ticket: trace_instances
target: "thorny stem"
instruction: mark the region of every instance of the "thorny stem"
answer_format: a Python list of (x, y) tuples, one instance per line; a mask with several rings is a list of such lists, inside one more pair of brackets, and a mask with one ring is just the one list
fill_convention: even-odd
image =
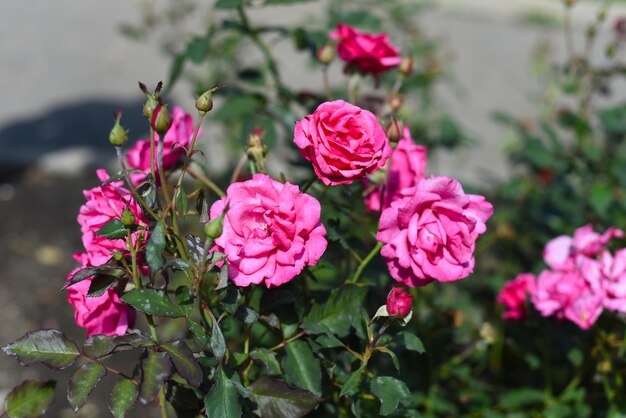
[(123, 175), (125, 179), (131, 193), (133, 197), (141, 206), (154, 220), (159, 218), (156, 214), (145, 202), (138, 193), (131, 181), (129, 176), (127, 167), (124, 158), (121, 147), (115, 147), (119, 163), (121, 167)]
[(327, 100), (331, 101), (333, 100), (333, 96), (331, 86), (330, 86), (328, 70), (329, 66), (327, 64), (323, 66), (323, 71), (322, 71), (324, 87), (325, 92), (327, 99)]
[[(162, 161), (163, 147), (164, 141), (165, 140), (161, 139), (158, 144), (157, 157), (155, 162), (156, 162), (158, 172), (161, 184), (162, 191), (165, 198), (167, 204), (170, 205), (171, 199), (167, 185), (167, 181), (163, 167)], [(152, 137), (151, 144), (156, 135), (153, 129), (151, 127), (151, 139)], [(151, 163), (151, 168), (153, 165)], [(166, 135), (162, 135), (163, 137)]]
[(365, 268), (369, 263), (378, 253), (384, 244), (378, 241), (377, 244), (371, 251), (363, 260), (359, 266), (357, 270), (353, 276), (350, 281), (352, 283), (356, 283), (360, 277), (362, 273)]
[(271, 351), (276, 351), (282, 348), (288, 344), (306, 335), (306, 331), (302, 331), (297, 334), (285, 340), (280, 343), (269, 349)]
[(212, 181), (201, 173), (195, 170), (191, 167), (187, 167), (187, 172), (205, 185), (220, 197), (226, 197), (225, 193)]
[(93, 363), (97, 363), (104, 367), (106, 370), (114, 374), (116, 374), (122, 377), (131, 381), (136, 385), (138, 385), (138, 382), (130, 376), (118, 370), (108, 366), (95, 359), (84, 354), (80, 354), (80, 356), (88, 361)]

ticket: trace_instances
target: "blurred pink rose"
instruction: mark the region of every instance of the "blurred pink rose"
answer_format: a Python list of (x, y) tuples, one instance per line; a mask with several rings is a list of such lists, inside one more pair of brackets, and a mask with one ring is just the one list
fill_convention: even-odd
[(535, 276), (531, 273), (523, 273), (516, 276), (515, 279), (507, 281), (500, 291), (497, 297), (497, 302), (503, 305), (505, 309), (502, 316), (506, 320), (512, 320), (514, 321), (523, 319), (527, 315), (526, 302), (526, 298), (534, 293), (535, 287)]
[(210, 211), (210, 218), (215, 219), (228, 207), (223, 226), (223, 232), (215, 241), (218, 250), (226, 254), (229, 268), (229, 277), (236, 285), (244, 287), (263, 283), (269, 288), (291, 281), (307, 266), (315, 265), (325, 251), (327, 244), (325, 237), (326, 231), (320, 220), (321, 205), (315, 198), (299, 191), (298, 187), (288, 183), (283, 184), (263, 174), (255, 174), (251, 180), (229, 185), (226, 197), (214, 203)]
[[(387, 164), (388, 170), (386, 183), (384, 183), (384, 202), (382, 209), (386, 209), (389, 205), (399, 197), (400, 191), (405, 188), (414, 186), (417, 182), (425, 177), (427, 148), (423, 146), (415, 144), (411, 137), (409, 129), (405, 126), (403, 131), (404, 135), (393, 152), (390, 159)], [(365, 203), (368, 210), (377, 212), (381, 210), (381, 197), (382, 185), (369, 192), (365, 199)], [(365, 188), (371, 187), (369, 180), (365, 180), (364, 183)]]
[[(133, 199), (129, 191), (122, 187), (122, 181), (117, 181), (82, 192), (87, 201), (79, 210), (78, 221), (81, 227), (82, 239), (86, 252), (88, 263), (94, 267), (105, 263), (110, 259), (112, 251), (127, 251), (125, 239), (117, 239), (113, 240), (97, 235), (97, 231), (110, 221), (114, 219), (119, 219), (124, 208), (128, 206), (136, 219), (136, 224), (147, 226), (147, 223), (138, 204)], [(97, 174), (101, 182), (108, 180), (109, 176), (104, 169), (98, 169)], [(139, 238), (145, 239), (147, 234), (143, 231), (137, 231), (132, 234), (135, 243)]]
[(403, 59), (399, 55), (399, 49), (389, 42), (387, 34), (374, 34), (362, 33), (358, 29), (339, 22), (336, 29), (329, 34), (330, 38), (337, 41), (337, 52), (340, 58), (346, 62), (349, 66), (352, 66), (364, 73), (370, 73), (376, 76), (390, 69), (399, 66)]
[(387, 298), (386, 305), (387, 313), (391, 316), (399, 316), (403, 318), (407, 316), (411, 312), (413, 303), (413, 297), (401, 287), (394, 287), (389, 293)]
[[(175, 106), (171, 114), (172, 118), (172, 124), (164, 137), (162, 160), (163, 162), (163, 169), (167, 171), (175, 166), (180, 157), (185, 153), (184, 148), (189, 146), (193, 137), (194, 129), (194, 122), (192, 116), (185, 113), (183, 109)], [(131, 181), (135, 187), (145, 180), (146, 176), (150, 171), (150, 138), (138, 140), (136, 143), (128, 152), (127, 157), (127, 164), (129, 168), (139, 170), (146, 174), (135, 172), (130, 174)], [(156, 157), (159, 140), (159, 135), (155, 133), (155, 159)], [(154, 172), (158, 172), (156, 164)], [(200, 129), (198, 136), (203, 132)]]
[(396, 280), (411, 286), (423, 286), (434, 280), (444, 282), (462, 279), (472, 273), (474, 265), (474, 256), (475, 242), (479, 235), (485, 232), (487, 221), (493, 213), (493, 206), (481, 196), (465, 194), (459, 182), (446, 177), (432, 177), (418, 182), (415, 187), (403, 189), (401, 197), (382, 212), (377, 239), (385, 244), (380, 252), (386, 260), (391, 276)]
[[(120, 301), (115, 289), (111, 288), (105, 291), (102, 296), (94, 297), (87, 297), (88, 290), (92, 279), (86, 279), (67, 288), (68, 293), (67, 298), (69, 303), (73, 306), (75, 311), (74, 316), (76, 324), (86, 329), (88, 336), (97, 335), (123, 335), (132, 324), (135, 316), (134, 311), (126, 304)], [(77, 254), (76, 258), (84, 263), (88, 261), (86, 254)], [(68, 277), (68, 281), (81, 267), (73, 270)]]
[(626, 247), (617, 251), (613, 257), (607, 250), (603, 253), (600, 260), (602, 271), (602, 286), (605, 293), (604, 302), (604, 308), (611, 310), (626, 313)]
[(330, 185), (348, 184), (361, 179), (383, 167), (390, 156), (392, 151), (385, 133), (374, 115), (368, 111), (341, 100), (322, 103), (313, 114), (296, 123), (294, 134), (294, 141), (305, 158), (310, 161), (316, 174), (324, 184)]

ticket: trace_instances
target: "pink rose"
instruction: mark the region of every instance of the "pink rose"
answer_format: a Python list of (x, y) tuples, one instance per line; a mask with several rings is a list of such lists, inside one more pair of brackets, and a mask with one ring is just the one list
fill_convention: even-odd
[[(94, 267), (105, 263), (110, 259), (112, 251), (127, 251), (126, 240), (122, 239), (113, 240), (100, 236), (96, 232), (112, 219), (119, 219), (124, 208), (129, 207), (136, 219), (136, 224), (147, 226), (147, 223), (138, 204), (132, 198), (129, 191), (122, 187), (122, 182), (117, 181), (82, 192), (87, 201), (79, 210), (78, 221), (81, 227), (82, 239), (86, 252), (88, 263)], [(132, 236), (135, 243), (146, 238), (146, 231), (135, 231)], [(104, 169), (98, 169), (97, 174), (102, 183), (110, 178)]]
[(605, 293), (604, 304), (604, 308), (614, 311), (626, 313), (626, 247), (617, 251), (613, 257), (607, 250), (603, 253), (600, 260), (602, 271), (602, 286)]
[(608, 228), (605, 233), (601, 234), (594, 232), (591, 223), (575, 230), (573, 238), (565, 235), (557, 237), (548, 242), (544, 250), (544, 259), (547, 264), (554, 269), (565, 268), (571, 268), (577, 255), (583, 255), (589, 257), (594, 257), (602, 252), (608, 243), (613, 238), (622, 238), (624, 235), (623, 231), (613, 227)]
[(229, 277), (236, 285), (244, 287), (263, 283), (269, 288), (291, 281), (307, 266), (314, 266), (327, 248), (326, 231), (320, 220), (321, 205), (315, 198), (299, 191), (298, 187), (288, 183), (283, 184), (263, 174), (255, 174), (251, 180), (231, 184), (227, 190), (227, 196), (213, 204), (210, 211), (210, 218), (215, 220), (228, 207), (224, 220), (222, 233), (215, 241), (218, 250), (227, 255)]
[[(399, 197), (400, 191), (405, 188), (414, 186), (417, 182), (425, 177), (427, 147), (415, 144), (411, 137), (409, 129), (405, 125), (403, 138), (399, 141), (397, 146), (393, 151), (390, 160), (387, 165), (388, 169), (386, 183), (384, 183), (384, 201), (381, 209), (386, 209), (389, 205)], [(379, 185), (365, 197), (365, 203), (368, 210), (378, 212), (381, 208), (381, 194), (383, 185)], [(369, 180), (365, 180), (365, 189), (371, 188)]]
[(473, 271), (475, 242), (479, 235), (485, 232), (486, 228), (485, 224), (493, 212), (493, 206), (481, 196), (465, 194), (459, 182), (446, 177), (432, 177), (418, 182), (415, 187), (403, 189), (401, 196), (382, 212), (377, 239), (385, 244), (380, 252), (386, 260), (391, 276), (396, 280), (411, 286), (423, 286), (434, 280), (444, 282), (462, 279)]
[(361, 179), (384, 166), (392, 151), (385, 133), (374, 115), (368, 111), (341, 100), (322, 103), (313, 114), (296, 123), (294, 135), (294, 142), (299, 147), (302, 154), (311, 163), (316, 174), (325, 185), (333, 185), (348, 184)]
[(503, 305), (505, 309), (502, 316), (506, 320), (512, 320), (514, 321), (523, 319), (527, 315), (526, 302), (527, 295), (533, 295), (535, 288), (535, 276), (531, 273), (518, 274), (515, 279), (507, 281), (500, 291), (497, 297), (497, 302)]
[[(68, 293), (67, 298), (69, 303), (74, 307), (75, 311), (74, 318), (77, 325), (86, 329), (88, 336), (97, 335), (123, 335), (131, 324), (134, 322), (134, 310), (120, 300), (114, 288), (107, 289), (102, 296), (94, 297), (87, 297), (88, 290), (92, 279), (86, 279), (67, 288)], [(88, 261), (86, 254), (79, 254), (76, 258), (84, 263)], [(68, 277), (68, 281), (81, 267), (73, 270)]]
[(386, 305), (387, 313), (391, 316), (399, 316), (403, 318), (407, 316), (411, 312), (413, 303), (413, 297), (407, 292), (403, 289), (399, 287), (394, 287), (390, 292), (387, 298)]
[(346, 62), (349, 66), (352, 66), (364, 73), (370, 73), (376, 76), (390, 69), (399, 66), (403, 59), (399, 55), (399, 49), (390, 43), (387, 34), (371, 34), (363, 33), (356, 29), (340, 22), (335, 30), (329, 34), (330, 38), (338, 41), (337, 46), (337, 52), (340, 58)]
[[(185, 152), (183, 147), (188, 147), (193, 137), (194, 129), (193, 117), (185, 113), (183, 109), (179, 107), (174, 107), (172, 114), (172, 124), (164, 137), (162, 159), (163, 169), (167, 171), (175, 166), (179, 159)], [(145, 180), (147, 174), (151, 172), (150, 165), (151, 158), (150, 145), (150, 139), (140, 139), (128, 152), (127, 157), (127, 164), (129, 168), (142, 171), (143, 173), (134, 172), (130, 174), (131, 181), (135, 187)], [(159, 135), (155, 133), (155, 159), (156, 159), (159, 140)], [(158, 172), (156, 164), (154, 172)], [(200, 136), (203, 130), (200, 130), (198, 134)]]

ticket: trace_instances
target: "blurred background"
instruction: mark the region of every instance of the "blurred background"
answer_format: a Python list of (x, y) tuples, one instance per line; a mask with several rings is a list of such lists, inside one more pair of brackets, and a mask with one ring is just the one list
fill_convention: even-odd
[[(151, 87), (169, 77), (172, 58), (171, 45), (192, 33), (202, 34), (210, 8), (197, 2), (151, 2), (136, 0), (58, 0), (51, 2), (25, 0), (4, 3), (0, 17), (0, 235), (0, 345), (5, 345), (33, 328), (59, 328), (69, 336), (82, 336), (83, 330), (73, 325), (72, 311), (60, 289), (69, 271), (75, 266), (70, 254), (82, 250), (76, 216), (83, 201), (82, 190), (98, 185), (94, 167), (114, 167), (114, 152), (107, 139), (114, 110), (121, 109), (132, 139), (145, 136), (146, 125), (141, 114), (143, 99), (136, 82), (142, 81)], [(441, 65), (445, 67), (445, 79), (434, 87), (439, 106), (447, 111), (469, 138), (462, 152), (441, 151), (429, 157), (429, 170), (477, 185), (496, 184), (512, 175), (505, 154), (511, 132), (493, 119), (495, 110), (520, 117), (537, 115), (537, 103), (546, 93), (546, 86), (536, 76), (547, 63), (541, 59), (549, 49), (551, 60), (565, 58), (563, 6), (559, 0), (453, 0), (427, 1), (413, 0), (420, 9), (418, 26), (438, 43)], [(252, 21), (292, 24), (323, 14), (328, 1), (313, 1), (303, 4), (249, 10)], [(280, 44), (276, 48), (286, 85), (296, 87), (310, 85), (306, 58), (288, 45)], [(0, 400), (18, 382), (27, 378), (44, 378), (50, 374), (44, 367), (21, 368), (14, 360), (3, 355), (0, 359)], [(600, 3), (591, 0), (578, 5), (571, 14), (572, 34), (581, 40)], [(193, 109), (193, 85), (182, 79), (168, 95), (168, 102)], [(79, 415), (94, 418), (107, 416), (105, 390), (98, 390), (87, 405)], [(598, 43), (606, 43), (612, 36), (612, 23), (617, 16), (626, 15), (626, 6), (616, 5), (609, 11), (608, 24), (598, 33)], [(63, 398), (63, 377), (50, 416), (67, 417), (74, 415)], [(210, 153), (220, 152), (219, 133), (209, 127), (201, 145)], [(160, 7), (169, 11), (168, 21), (154, 23), (152, 12)], [(338, 64), (331, 74), (331, 83), (341, 77)], [(143, 416), (148, 413), (137, 407), (131, 416)], [(214, 166), (208, 169), (217, 172), (225, 167)], [(613, 86), (623, 93), (624, 86)]]

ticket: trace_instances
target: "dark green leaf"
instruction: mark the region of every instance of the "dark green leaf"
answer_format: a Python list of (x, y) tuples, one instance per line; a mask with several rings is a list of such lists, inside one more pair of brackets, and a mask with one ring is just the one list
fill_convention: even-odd
[(218, 0), (215, 4), (215, 8), (220, 9), (235, 8), (244, 6), (244, 0)]
[(54, 369), (63, 369), (73, 364), (80, 354), (76, 344), (60, 332), (56, 330), (36, 330), (26, 334), (21, 338), (10, 344), (2, 348), (5, 354), (16, 357), (22, 366), (24, 366), (35, 363), (42, 363), (47, 366)]
[(420, 338), (410, 332), (406, 331), (401, 331), (403, 332), (398, 333), (394, 339), (399, 344), (408, 350), (417, 352), (421, 354), (425, 353), (425, 349), (423, 344)]
[(210, 51), (210, 47), (209, 38), (205, 36), (206, 37), (198, 37), (194, 38), (188, 43), (186, 53), (187, 57), (194, 63), (199, 64), (203, 62), (207, 57)]
[(53, 399), (56, 382), (51, 380), (46, 382), (42, 382), (33, 380), (26, 380), (16, 387), (8, 394), (4, 405), (4, 409), (7, 415), (12, 418), (34, 418), (42, 416), (46, 411)]
[(193, 307), (194, 303), (194, 299), (193, 295), (190, 290), (187, 286), (179, 286), (176, 290), (175, 296), (176, 298), (176, 302), (183, 311), (188, 315)]
[(145, 252), (146, 254), (146, 260), (152, 272), (159, 270), (163, 265), (163, 258), (162, 254), (166, 244), (165, 237), (165, 229), (163, 221), (158, 221), (151, 232), (150, 237), (147, 243)]
[(224, 358), (226, 351), (226, 345), (224, 337), (218, 323), (214, 318), (213, 322), (211, 335), (210, 339), (210, 343), (211, 349), (215, 357), (220, 360)]
[(96, 274), (91, 280), (87, 294), (87, 297), (99, 297), (103, 295), (107, 290), (115, 285), (118, 281), (118, 277), (112, 275), (104, 274)]
[(110, 239), (121, 239), (126, 238), (127, 234), (127, 230), (125, 226), (121, 222), (119, 219), (113, 219), (101, 227), (96, 233), (96, 234), (104, 237)]
[(285, 346), (286, 356), (283, 363), (287, 380), (289, 383), (308, 390), (314, 394), (320, 396), (321, 394), (321, 370), (319, 360), (315, 358), (308, 344), (304, 341), (300, 340), (296, 340), (291, 342)]
[(160, 348), (168, 352), (177, 371), (191, 386), (197, 387), (202, 383), (203, 377), (202, 369), (200, 367), (189, 347), (183, 341), (178, 341), (173, 343), (163, 344)]
[(136, 402), (138, 395), (138, 388), (130, 379), (122, 379), (115, 384), (111, 392), (109, 400), (109, 409), (112, 415), (116, 418), (124, 418)]
[(263, 348), (258, 349), (254, 350), (250, 353), (250, 357), (254, 360), (261, 362), (265, 367), (265, 374), (270, 375), (279, 375), (282, 373), (280, 365), (276, 357), (276, 353), (267, 349)]
[(359, 386), (363, 376), (364, 370), (365, 372), (365, 367), (362, 365), (361, 367), (351, 374), (341, 388), (340, 397), (342, 397), (352, 392), (358, 391)]
[(601, 216), (605, 216), (610, 206), (613, 201), (613, 195), (611, 187), (609, 185), (602, 183), (595, 183), (591, 188), (589, 196), (589, 202), (591, 206), (596, 213)]
[(503, 394), (500, 400), (500, 404), (503, 408), (511, 410), (518, 410), (521, 408), (527, 407), (534, 404), (540, 404), (544, 402), (546, 398), (545, 392), (540, 390), (528, 388), (522, 388), (520, 389), (513, 389)]
[(170, 363), (167, 357), (166, 353), (159, 353), (151, 351), (141, 359), (140, 376), (140, 386), (139, 388), (140, 400), (144, 405), (149, 403), (155, 398), (164, 382), (170, 376)]
[(184, 271), (189, 270), (193, 267), (190, 264), (185, 261), (181, 259), (177, 258), (178, 259), (174, 259), (169, 262), (168, 261), (167, 267), (169, 267), (173, 270)]
[(65, 290), (68, 287), (72, 285), (87, 279), (93, 276), (97, 273), (98, 269), (91, 267), (86, 267), (88, 268), (83, 268), (79, 270), (72, 276), (70, 280), (68, 280), (61, 290)]
[(165, 293), (152, 289), (133, 289), (122, 296), (121, 300), (126, 303), (132, 306), (136, 309), (147, 314), (162, 317), (169, 317), (173, 318), (185, 316), (185, 312), (178, 306), (171, 302)]
[(192, 332), (196, 338), (196, 341), (199, 343), (203, 350), (209, 347), (210, 343), (210, 338), (201, 325), (194, 321), (188, 318), (187, 323), (188, 327)]
[(263, 376), (250, 385), (251, 394), (250, 398), (256, 403), (262, 417), (281, 418), (299, 418), (303, 417), (313, 410), (317, 404), (321, 401), (321, 398), (306, 390), (289, 387), (285, 382), (267, 377)]
[(250, 325), (256, 322), (259, 318), (259, 314), (254, 310), (246, 306), (241, 305), (237, 310), (234, 315), (240, 320), (246, 324)]
[(106, 375), (106, 370), (100, 363), (91, 362), (83, 365), (75, 371), (68, 384), (67, 393), (67, 399), (74, 412), (77, 412), (85, 403), (89, 395), (104, 375)]
[(157, 188), (155, 184), (154, 180), (151, 174), (146, 175), (146, 180), (137, 187), (137, 191), (144, 201), (149, 207), (153, 208), (156, 201)]
[(360, 309), (367, 292), (365, 288), (348, 285), (337, 291), (333, 291), (325, 302), (321, 303), (315, 303), (310, 311), (304, 318), (304, 322), (321, 323), (327, 326), (334, 334), (340, 337), (344, 337), (349, 333), (350, 327), (360, 313)]
[(204, 400), (205, 406), (205, 413), (207, 417), (234, 418), (239, 418), (241, 415), (241, 408), (238, 401), (238, 392), (236, 387), (228, 378), (222, 369), (218, 368), (215, 373), (215, 382), (209, 393), (206, 396)]
[(128, 350), (149, 344), (150, 340), (144, 336), (137, 330), (128, 330), (125, 335), (117, 336), (113, 336), (95, 335), (90, 337), (85, 341), (83, 349), (85, 354), (93, 358), (98, 358), (120, 351), (124, 351)]
[(407, 398), (411, 395), (405, 383), (392, 377), (384, 377), (378, 377), (372, 380), (370, 388), (372, 392), (381, 402), (380, 415), (386, 416), (392, 413), (397, 409), (399, 401)]
[(186, 215), (188, 211), (188, 201), (185, 190), (182, 185), (176, 190), (174, 197), (175, 207), (177, 212), (182, 216)]

